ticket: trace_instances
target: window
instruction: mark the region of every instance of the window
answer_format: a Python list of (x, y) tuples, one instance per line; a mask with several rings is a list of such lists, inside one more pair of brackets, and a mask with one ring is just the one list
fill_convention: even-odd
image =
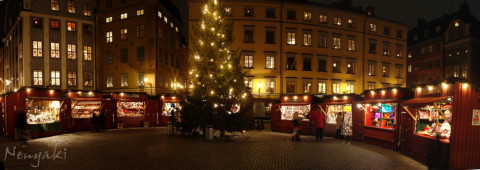
[(462, 71), (461, 76), (463, 78), (468, 78), (468, 66), (467, 65), (463, 65), (462, 67)]
[(402, 75), (403, 71), (402, 73), (403, 67), (403, 65), (399, 65), (397, 64), (395, 68), (395, 74), (396, 78), (402, 78)]
[(90, 3), (84, 3), (84, 10), (83, 14), (86, 16), (91, 16), (92, 14), (92, 8)]
[(264, 68), (269, 69), (275, 69), (275, 54), (273, 54), (267, 53), (266, 56), (266, 67)]
[(84, 46), (84, 60), (87, 61), (92, 61), (92, 47), (90, 46)]
[(303, 59), (303, 71), (312, 71), (311, 56), (304, 56)]
[(340, 73), (341, 71), (341, 58), (337, 57), (335, 57), (333, 58), (332, 67), (332, 72), (336, 73)]
[(353, 36), (348, 36), (347, 39), (347, 50), (350, 51), (355, 51), (355, 37)]
[(275, 93), (275, 79), (273, 78), (266, 78), (266, 92), (269, 93)]
[(348, 22), (347, 26), (350, 28), (355, 28), (356, 26), (356, 24), (355, 20), (351, 19), (348, 19), (347, 24)]
[(120, 18), (123, 19), (127, 19), (128, 17), (128, 13), (122, 13)]
[(106, 23), (108, 23), (112, 22), (113, 18), (112, 20), (112, 17), (107, 17), (106, 19)]
[(89, 87), (93, 86), (93, 77), (92, 72), (84, 72), (84, 79), (85, 83), (84, 81), (84, 86)]
[(145, 47), (143, 46), (139, 46), (141, 47), (137, 47), (137, 61), (144, 61), (145, 59)]
[(247, 55), (244, 55), (244, 67), (247, 68), (253, 68), (253, 55), (249, 54), (245, 54)]
[(32, 20), (32, 26), (35, 28), (42, 28), (43, 27), (42, 20), (41, 18), (33, 17)]
[(144, 14), (144, 10), (143, 9), (139, 9), (138, 11), (137, 9), (137, 16), (145, 15)]
[(266, 11), (266, 18), (275, 18), (275, 9), (273, 8), (267, 8)]
[(106, 54), (106, 64), (112, 64), (113, 62), (113, 51), (107, 51)]
[(317, 45), (321, 48), (327, 48), (327, 37), (328, 33), (326, 32), (318, 32), (319, 34), (319, 41), (318, 39), (319, 43), (318, 41), (319, 45)]
[(339, 17), (334, 17), (334, 25), (336, 25), (341, 26), (342, 24), (341, 18)]
[(390, 28), (388, 27), (384, 27), (384, 34), (386, 35), (390, 35)]
[(396, 36), (400, 38), (404, 37), (403, 36), (403, 31), (401, 30), (397, 30), (397, 35)]
[(295, 87), (296, 83), (294, 82), (297, 80), (293, 79), (287, 79), (286, 84), (286, 89), (287, 93), (295, 93)]
[(372, 54), (376, 54), (376, 40), (369, 40), (369, 53)]
[(127, 62), (128, 62), (128, 49), (124, 48), (126, 49), (121, 49), (121, 61), (122, 63)]
[(145, 37), (144, 36), (144, 25), (137, 25), (137, 38)]
[(121, 31), (121, 40), (126, 40), (127, 38), (127, 28), (122, 28)]
[(165, 15), (164, 19), (165, 23), (168, 23), (168, 19)]
[(376, 89), (376, 83), (374, 82), (368, 82), (368, 86), (367, 84), (368, 90), (372, 90)]
[(83, 24), (83, 30), (84, 34), (91, 34), (93, 30), (93, 26), (89, 24)]
[(106, 0), (106, 6), (107, 8), (112, 7), (112, 0)]
[(34, 84), (35, 86), (39, 86), (43, 85), (43, 70), (33, 70), (33, 74)]
[(376, 32), (377, 30), (376, 24), (370, 23), (370, 31), (372, 32)]
[(248, 27), (246, 29), (245, 27), (244, 34), (244, 43), (253, 43), (253, 28), (249, 27)]
[(390, 43), (388, 42), (383, 42), (383, 55), (386, 56), (390, 56)]
[(123, 73), (121, 76), (121, 87), (128, 87), (128, 73)]
[(327, 72), (327, 60), (325, 59), (319, 59), (318, 62), (319, 60), (318, 65), (318, 71), (321, 72)]
[(42, 57), (43, 52), (42, 52), (43, 50), (42, 45), (42, 41), (33, 41), (33, 57)]
[(335, 49), (340, 50), (341, 48), (341, 39), (342, 35), (338, 34), (334, 34), (333, 37), (333, 49)]
[(75, 7), (76, 3), (75, 5), (75, 0), (68, 0), (67, 5), (67, 9), (69, 13), (75, 13)]
[(371, 76), (375, 76), (376, 74), (376, 62), (368, 62), (368, 75)]
[(275, 31), (273, 30), (267, 30), (266, 33), (266, 42), (264, 43), (269, 44), (275, 44)]
[(224, 12), (225, 16), (232, 16), (232, 8), (230, 7), (224, 7)]
[(51, 42), (50, 46), (51, 48), (50, 53), (51, 51), (51, 58), (60, 58), (60, 50), (59, 43)]
[(54, 30), (59, 30), (60, 25), (60, 21), (58, 20), (50, 20), (50, 28)]
[(108, 31), (110, 32), (106, 32), (106, 43), (110, 43), (113, 42), (113, 36), (112, 31)]
[(433, 51), (433, 46), (434, 45), (431, 44), (427, 45), (427, 49), (429, 53), (432, 53)]
[(245, 77), (244, 82), (246, 86), (247, 86), (250, 91), (252, 91), (253, 87), (253, 79), (250, 77)]
[(59, 11), (59, 0), (50, 0), (50, 4), (52, 12), (53, 11)]
[(349, 94), (354, 93), (355, 93), (355, 81), (347, 81), (346, 85), (347, 85), (345, 93)]
[(325, 94), (326, 92), (326, 80), (318, 80), (317, 89), (317, 93), (320, 94)]
[(247, 17), (253, 17), (254, 15), (254, 9), (249, 7), (248, 7), (244, 9), (246, 10), (245, 11), (244, 16)]
[(76, 72), (68, 71), (67, 76), (67, 85), (70, 86), (77, 86), (77, 76)]
[(403, 46), (402, 45), (398, 45), (397, 43), (396, 48), (396, 57), (398, 58), (402, 58), (403, 56)]
[(292, 20), (296, 20), (296, 11), (292, 10), (288, 10), (287, 13), (287, 19)]
[(390, 64), (388, 63), (382, 63), (382, 76), (385, 77), (389, 77), (389, 76), (390, 66), (389, 68)]
[(319, 22), (322, 23), (327, 23), (327, 15), (320, 14), (319, 17)]
[(304, 94), (311, 94), (312, 90), (312, 84), (311, 80), (303, 80), (303, 90)]
[(70, 59), (76, 59), (76, 45), (74, 44), (67, 44), (67, 58)]
[(304, 12), (304, 16), (303, 20), (306, 21), (311, 21), (312, 19), (311, 20), (312, 13), (310, 12)]
[(174, 26), (172, 22), (170, 24), (171, 28), (175, 27)]
[(137, 77), (137, 86), (139, 87), (143, 87), (145, 85), (144, 78), (145, 78), (145, 74), (142, 72), (138, 72)]
[(76, 30), (76, 23), (72, 22), (67, 22), (67, 31), (71, 32), (75, 32)]
[(332, 81), (332, 93), (335, 94), (339, 94), (341, 93), (340, 88), (341, 86), (340, 81)]
[(106, 75), (106, 87), (109, 88), (113, 88), (113, 76), (111, 75)]
[(307, 31), (309, 32), (304, 32), (303, 35), (303, 45), (306, 46), (312, 46), (312, 35), (311, 31)]
[(51, 73), (50, 78), (51, 78), (50, 82), (51, 81), (50, 85), (55, 86), (60, 86), (60, 71), (56, 70), (52, 70)]
[(296, 43), (296, 31), (290, 30), (291, 31), (286, 30), (288, 31), (287, 34), (287, 44), (290, 45), (295, 45)]
[(286, 70), (296, 70), (296, 56), (287, 56), (287, 63)]
[(354, 74), (355, 72), (355, 60), (353, 59), (347, 59), (347, 73), (350, 74)]

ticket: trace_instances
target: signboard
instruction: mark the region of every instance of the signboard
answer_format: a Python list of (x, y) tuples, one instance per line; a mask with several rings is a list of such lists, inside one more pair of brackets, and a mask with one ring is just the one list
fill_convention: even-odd
[(480, 110), (476, 109), (473, 109), (472, 122), (472, 126), (480, 126)]

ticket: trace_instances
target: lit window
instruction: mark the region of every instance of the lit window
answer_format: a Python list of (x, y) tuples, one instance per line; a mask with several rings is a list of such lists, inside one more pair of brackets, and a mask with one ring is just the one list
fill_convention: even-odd
[(266, 68), (269, 69), (274, 69), (275, 67), (275, 56), (271, 54), (267, 54), (266, 57)]
[(127, 19), (128, 17), (128, 13), (125, 13), (121, 14), (121, 19)]
[(89, 87), (93, 86), (93, 76), (92, 72), (84, 72), (84, 82), (85, 80), (84, 86)]
[(127, 28), (123, 28), (122, 30), (121, 28), (121, 40), (126, 40), (127, 38)]
[(253, 68), (253, 55), (245, 55), (244, 58), (245, 58), (244, 67), (247, 68)]
[(307, 21), (311, 21), (312, 19), (311, 18), (311, 14), (313, 13), (309, 12), (304, 12), (304, 20)]
[(333, 40), (333, 48), (336, 49), (340, 50), (341, 48), (341, 35), (334, 35)]
[(370, 31), (372, 32), (376, 32), (377, 31), (376, 26), (376, 24), (371, 23), (370, 26)]
[(158, 12), (158, 17), (161, 18), (162, 18), (162, 14), (159, 10)]
[(128, 73), (123, 73), (121, 76), (121, 87), (128, 87)]
[(58, 20), (50, 20), (50, 28), (56, 30), (58, 30), (60, 26), (59, 23), (60, 25), (60, 21)]
[(383, 45), (383, 55), (386, 56), (390, 56), (390, 43), (388, 42), (384, 42)]
[(254, 9), (252, 8), (245, 8), (245, 11), (244, 16), (247, 17), (253, 17), (254, 15)]
[(108, 23), (112, 22), (112, 17), (107, 17), (106, 19), (106, 23)]
[(145, 84), (144, 80), (145, 78), (145, 73), (141, 72), (139, 72), (137, 76), (137, 86), (139, 87), (143, 87)]
[(369, 62), (368, 65), (368, 75), (371, 76), (375, 76), (376, 74), (376, 63), (374, 62)]
[(355, 93), (355, 82), (349, 81), (351, 82), (347, 81), (347, 85), (345, 93), (346, 92), (348, 94)]
[(144, 14), (144, 10), (143, 9), (139, 9), (138, 11), (137, 9), (137, 16), (145, 15)]
[(51, 0), (50, 2), (51, 10), (54, 11), (59, 11), (59, 0)]
[(175, 27), (175, 31), (178, 32), (179, 32), (179, 31), (178, 27)]
[(246, 77), (244, 81), (245, 85), (249, 88), (250, 92), (253, 88), (253, 79), (251, 78)]
[(42, 85), (43, 85), (43, 70), (33, 70), (33, 74), (34, 84), (35, 86)]
[(67, 9), (69, 13), (75, 13), (75, 7), (76, 6), (75, 2), (76, 4), (75, 0), (68, 0), (67, 5)]
[(171, 28), (175, 27), (174, 26), (172, 22), (170, 24)]
[(312, 46), (312, 34), (310, 33), (304, 33), (303, 36), (303, 45), (306, 46)]
[(319, 80), (317, 87), (317, 93), (320, 94), (325, 94), (326, 92), (326, 87), (327, 85), (326, 80)]
[[(396, 45), (396, 57), (398, 58), (402, 58), (403, 56), (403, 46), (401, 45)], [(408, 57), (411, 58), (411, 55)]]
[(91, 61), (92, 59), (92, 47), (90, 46), (84, 46), (84, 60), (87, 61)]
[(291, 45), (295, 45), (296, 43), (296, 32), (288, 32), (287, 35), (287, 44)]
[(347, 23), (348, 21), (348, 27), (353, 28), (357, 27), (356, 26), (356, 24), (355, 20), (352, 19), (348, 19)]
[(224, 12), (225, 16), (232, 16), (232, 8), (230, 7), (224, 7)]
[(113, 35), (111, 31), (110, 32), (106, 32), (106, 42), (109, 43), (113, 42)]
[(107, 75), (106, 78), (106, 87), (109, 88), (113, 88), (113, 76), (111, 75)]
[(43, 27), (42, 23), (42, 19), (41, 18), (33, 17), (32, 20), (32, 24), (34, 28), (42, 28)]
[(355, 37), (348, 37), (347, 44), (347, 50), (350, 51), (355, 51)]
[(165, 23), (168, 23), (168, 19), (165, 15), (164, 19)]
[(77, 84), (77, 76), (76, 72), (68, 71), (67, 78), (67, 82), (68, 86), (76, 86)]
[(42, 45), (42, 41), (33, 41), (33, 57), (42, 57), (43, 51)]
[(51, 47), (51, 51), (50, 49), (51, 53), (51, 58), (60, 58), (60, 50), (59, 43), (55, 43), (53, 41), (50, 45)]
[(312, 90), (312, 85), (311, 80), (307, 81), (304, 81), (303, 88), (304, 94), (310, 94)]
[(84, 13), (82, 13), (86, 16), (91, 16), (92, 14), (92, 8), (90, 3), (84, 3)]
[(340, 17), (334, 17), (334, 24), (340, 26), (342, 25), (342, 22)]
[(270, 79), (266, 79), (266, 92), (270, 93), (274, 93), (275, 91), (275, 79), (273, 78), (268, 78)]
[(323, 14), (319, 15), (319, 22), (322, 23), (327, 23), (327, 15), (321, 15)]
[(390, 66), (389, 68), (390, 65), (388, 63), (384, 63), (382, 66), (382, 76), (385, 77), (389, 77)]
[(334, 81), (336, 82), (332, 81), (332, 93), (335, 94), (340, 94), (341, 93), (340, 90), (340, 82), (336, 81)]
[(67, 22), (67, 31), (74, 32), (76, 31), (76, 23), (71, 22)]
[(51, 78), (50, 82), (51, 80), (51, 85), (54, 86), (60, 86), (60, 71), (56, 70), (52, 70), (51, 73), (50, 78)]

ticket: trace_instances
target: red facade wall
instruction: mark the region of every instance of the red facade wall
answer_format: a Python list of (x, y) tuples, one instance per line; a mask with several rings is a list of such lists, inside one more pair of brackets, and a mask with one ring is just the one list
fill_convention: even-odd
[(149, 123), (149, 127), (157, 126), (160, 124), (161, 114), (161, 102), (158, 100), (148, 100), (146, 104), (145, 115), (147, 121), (148, 119)]
[(0, 96), (0, 136), (4, 136), (6, 133), (6, 124), (5, 120), (6, 122), (5, 107), (6, 107), (5, 104), (5, 96)]

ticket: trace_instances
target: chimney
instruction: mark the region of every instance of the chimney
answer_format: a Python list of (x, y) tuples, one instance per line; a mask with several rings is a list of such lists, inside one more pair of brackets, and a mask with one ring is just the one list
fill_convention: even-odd
[(366, 11), (367, 11), (367, 15), (372, 16), (374, 15), (375, 9), (373, 6), (367, 6)]
[(417, 27), (423, 27), (425, 25), (426, 21), (425, 19), (419, 18), (417, 20)]

